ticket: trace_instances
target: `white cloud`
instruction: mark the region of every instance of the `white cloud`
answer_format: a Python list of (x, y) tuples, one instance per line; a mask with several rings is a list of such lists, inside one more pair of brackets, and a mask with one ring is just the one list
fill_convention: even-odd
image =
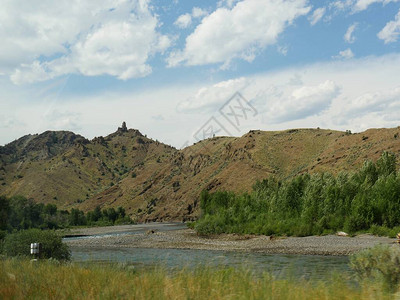
[(180, 112), (189, 113), (208, 112), (212, 112), (216, 110), (216, 107), (222, 106), (224, 102), (228, 100), (234, 93), (241, 90), (249, 84), (248, 80), (242, 77), (243, 78), (234, 79), (220, 82), (209, 87), (202, 87), (192, 96), (183, 101), (178, 104), (177, 109)]
[(378, 38), (384, 40), (385, 44), (397, 41), (400, 34), (400, 9), (397, 15), (396, 14), (395, 20), (388, 22), (385, 26), (378, 34)]
[(234, 5), (235, 4), (239, 1), (241, 0), (221, 0), (217, 3), (217, 7), (221, 7), (225, 6), (229, 8), (232, 8)]
[(356, 11), (361, 11), (365, 10), (372, 4), (377, 3), (381, 3), (385, 5), (391, 2), (399, 2), (400, 0), (357, 0), (354, 5), (353, 10)]
[(277, 48), (278, 52), (285, 56), (286, 56), (289, 50), (287, 46), (278, 46)]
[(381, 90), (373, 92), (370, 92), (363, 94), (352, 101), (345, 109), (347, 115), (359, 116), (371, 111), (375, 112), (388, 111), (391, 109), (398, 108), (400, 107), (400, 86), (394, 88), (390, 90)]
[(339, 52), (339, 55), (335, 56), (333, 56), (333, 58), (338, 59), (350, 59), (354, 57), (354, 54), (350, 48), (347, 49)]
[(312, 26), (313, 26), (320, 21), (326, 12), (326, 8), (324, 7), (320, 8), (318, 8), (314, 10), (313, 14), (309, 17), (309, 21)]
[(209, 15), (205, 17), (192, 34), (187, 37), (185, 47), (182, 51), (176, 51), (172, 52), (167, 60), (170, 67), (176, 66), (181, 64), (192, 65), (200, 65), (216, 63), (221, 63), (227, 65), (233, 58), (240, 58), (251, 62), (255, 57), (257, 52), (271, 44), (275, 44), (278, 37), (285, 29), (289, 25), (297, 18), (308, 13), (311, 9), (307, 5), (307, 0), (297, 0), (287, 1), (279, 0), (266, 2), (263, 0), (244, 0), (239, 2), (232, 8), (221, 7)]
[(357, 0), (354, 6), (354, 9), (357, 11), (361, 11), (366, 9), (372, 4), (378, 2), (384, 2), (380, 0)]
[(106, 74), (114, 76), (120, 79), (126, 79), (145, 76), (151, 73), (151, 67), (148, 63), (149, 57), (158, 52), (163, 52), (170, 44), (170, 38), (157, 32), (159, 24), (157, 17), (153, 15), (147, 0), (104, 0), (93, 2), (84, 2), (76, 0), (67, 1), (33, 0), (28, 3), (21, 0), (4, 2), (0, 11), (0, 39), (2, 43), (0, 50), (0, 69), (10, 75), (12, 80), (16, 83), (20, 83), (40, 81), (66, 74), (77, 73), (90, 76)]
[(60, 111), (56, 109), (53, 109), (48, 111), (44, 113), (44, 117), (49, 124), (49, 128), (53, 129), (54, 130), (66, 130), (75, 131), (82, 128), (77, 124), (81, 123), (80, 117), (81, 113), (76, 112), (64, 111)]
[(355, 36), (354, 38), (353, 34), (358, 25), (357, 23), (353, 23), (353, 24), (349, 26), (344, 36), (344, 40), (348, 43), (354, 43), (355, 41)]
[(180, 28), (185, 28), (189, 27), (192, 22), (192, 18), (190, 14), (182, 14), (184, 15), (180, 15), (174, 23), (174, 25), (175, 25)]
[(191, 14), (188, 13), (180, 15), (174, 23), (176, 26), (182, 29), (188, 28), (192, 23), (192, 19), (194, 18), (195, 19), (200, 18), (206, 15), (207, 15), (207, 11), (202, 9), (198, 7), (193, 7), (192, 12)]
[(332, 101), (339, 93), (339, 87), (333, 82), (328, 80), (316, 86), (306, 86), (293, 90), (289, 96), (283, 97), (268, 107), (267, 117), (270, 121), (275, 123), (280, 122), (285, 122), (299, 119), (303, 119), (318, 114), (329, 107)]
[(239, 91), (245, 95), (248, 100), (256, 106), (259, 112), (263, 112), (270, 123), (285, 122), (298, 119), (302, 119), (319, 113), (328, 107), (333, 99), (339, 94), (339, 87), (333, 82), (329, 80), (314, 86), (310, 86), (304, 85), (300, 87), (291, 85), (289, 82), (283, 85), (268, 84), (264, 78), (245, 78), (243, 77), (218, 83), (209, 87), (204, 87), (200, 89), (191, 97), (180, 103), (177, 108), (179, 112), (190, 113), (212, 113), (218, 110), (234, 93)]
[[(278, 130), (293, 128), (316, 127), (344, 130), (349, 129), (354, 132), (377, 127), (397, 127), (400, 123), (400, 89), (398, 77), (400, 73), (400, 54), (391, 54), (378, 57), (367, 57), (318, 63), (228, 80), (207, 85), (198, 83), (146, 89), (140, 92), (132, 88), (123, 92), (117, 88), (84, 96), (79, 94), (74, 97), (61, 95), (52, 89), (50, 94), (42, 90), (44, 85), (49, 85), (53, 82), (31, 87), (16, 87), (4, 78), (0, 78), (1, 91), (0, 96), (0, 145), (9, 142), (25, 134), (41, 132), (50, 129), (60, 129), (64, 126), (80, 128), (77, 133), (89, 138), (114, 132), (122, 121), (126, 121), (129, 127), (136, 128), (151, 137), (178, 147), (182, 145), (212, 116), (219, 117), (218, 109), (238, 90), (260, 113), (242, 128), (240, 133), (234, 131), (230, 132), (239, 135), (251, 129)], [(164, 120), (155, 122), (155, 118), (161, 113)], [(58, 117), (63, 120), (58, 124), (54, 122)], [(58, 102), (53, 99), (61, 96)], [(218, 120), (224, 122), (223, 118)]]
[(365, 10), (371, 5), (376, 3), (380, 3), (384, 5), (385, 5), (392, 2), (399, 2), (400, 0), (338, 0), (330, 3), (329, 8), (333, 9), (337, 11), (342, 11), (349, 10), (353, 13), (357, 13)]
[(334, 1), (329, 4), (329, 8), (334, 9), (339, 11), (343, 11), (348, 9), (352, 7), (354, 4), (354, 0), (336, 0), (338, 1)]
[(207, 11), (202, 9), (198, 7), (194, 7), (192, 10), (192, 17), (195, 18), (199, 18), (204, 16), (207, 15)]

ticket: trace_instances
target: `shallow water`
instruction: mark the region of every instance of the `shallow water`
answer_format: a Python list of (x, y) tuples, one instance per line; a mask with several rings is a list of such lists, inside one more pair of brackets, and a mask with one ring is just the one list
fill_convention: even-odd
[[(248, 253), (228, 251), (221, 251), (182, 249), (158, 249), (136, 248), (92, 248), (72, 247), (72, 260), (79, 263), (123, 263), (128, 265), (132, 265), (136, 268), (150, 268), (159, 265), (163, 266), (168, 270), (178, 270), (184, 268), (192, 269), (199, 266), (247, 268), (258, 274), (268, 272), (279, 277), (295, 276), (297, 278), (328, 280), (333, 272), (351, 275), (352, 273), (348, 265), (349, 259), (345, 256), (323, 256), (301, 255), (268, 254), (260, 253)], [(137, 234), (145, 232), (150, 229), (161, 231), (176, 230), (185, 228), (185, 225), (179, 223), (175, 224), (149, 224), (132, 226), (128, 231), (112, 232), (107, 232), (103, 234), (77, 238), (101, 238), (108, 235), (118, 235)]]
[(191, 269), (200, 266), (233, 267), (250, 269), (257, 273), (268, 272), (279, 277), (294, 276), (297, 278), (328, 280), (333, 272), (345, 273), (351, 275), (352, 272), (348, 266), (348, 257), (342, 256), (322, 256), (300, 255), (267, 254), (257, 253), (248, 253), (225, 251), (166, 249), (121, 248), (106, 248), (92, 249), (78, 248), (80, 249), (72, 249), (72, 259), (76, 262), (117, 263), (124, 263), (140, 268), (152, 267), (156, 265), (160, 265), (165, 267), (169, 270), (178, 270), (184, 268)]

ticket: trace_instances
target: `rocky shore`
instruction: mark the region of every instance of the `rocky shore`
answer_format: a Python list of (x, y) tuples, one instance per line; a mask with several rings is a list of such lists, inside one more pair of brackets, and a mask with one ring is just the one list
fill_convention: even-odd
[(395, 239), (374, 236), (365, 234), (354, 237), (346, 237), (333, 235), (302, 237), (278, 237), (247, 235), (226, 234), (206, 237), (198, 236), (195, 231), (188, 229), (181, 229), (173, 230), (167, 228), (168, 224), (163, 225), (157, 224), (155, 225), (136, 225), (108, 227), (88, 228), (75, 230), (70, 233), (74, 235), (89, 235), (82, 238), (69, 238), (63, 240), (71, 247), (100, 248), (98, 247), (111, 248), (115, 247), (126, 248), (196, 249), (252, 252), (290, 254), (319, 255), (348, 255), (363, 249), (371, 247), (377, 244), (395, 244)]

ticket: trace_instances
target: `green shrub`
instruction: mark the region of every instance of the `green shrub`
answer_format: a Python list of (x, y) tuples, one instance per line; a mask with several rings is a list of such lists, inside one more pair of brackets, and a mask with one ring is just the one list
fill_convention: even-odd
[(400, 281), (400, 246), (379, 245), (372, 248), (360, 251), (350, 257), (350, 266), (357, 274), (361, 280), (381, 281), (385, 290), (393, 291), (398, 288)]
[(60, 260), (70, 260), (70, 252), (68, 246), (62, 242), (62, 239), (60, 235), (53, 231), (44, 231), (37, 229), (31, 229), (17, 232), (7, 235), (4, 240), (3, 249), (3, 253), (8, 256), (23, 256), (30, 257), (30, 243), (41, 243), (41, 248), (40, 257), (45, 259), (52, 258)]
[(133, 223), (129, 216), (124, 216), (123, 218), (119, 218), (115, 221), (114, 225), (128, 225)]
[(394, 228), (400, 228), (400, 173), (396, 173), (396, 156), (385, 152), (377, 162), (366, 161), (362, 167), (355, 173), (342, 172), (335, 176), (329, 173), (307, 174), (284, 180), (270, 178), (259, 181), (255, 184), (251, 193), (236, 194), (231, 192), (219, 191), (212, 193), (204, 190), (200, 196), (201, 217), (194, 225), (195, 230), (201, 234), (235, 233), (246, 234), (270, 234), (302, 236), (327, 234), (343, 230), (351, 234), (361, 231), (370, 230), (373, 234), (395, 236)]

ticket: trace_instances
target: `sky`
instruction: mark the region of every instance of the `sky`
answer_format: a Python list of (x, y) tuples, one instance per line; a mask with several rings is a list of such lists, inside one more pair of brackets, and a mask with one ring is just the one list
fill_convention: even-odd
[(279, 0), (171, 0), (103, 0), (91, 1), (69, 0), (2, 0), (0, 14), (0, 145), (6, 144), (24, 135), (39, 133), (49, 130), (69, 130), (89, 138), (108, 135), (125, 121), (128, 127), (138, 129), (149, 137), (179, 148), (211, 136), (240, 136), (253, 129), (268, 130), (282, 130), (292, 128), (321, 128), (359, 132), (369, 128), (400, 127), (400, 0), (339, 0), (335, 1)]

